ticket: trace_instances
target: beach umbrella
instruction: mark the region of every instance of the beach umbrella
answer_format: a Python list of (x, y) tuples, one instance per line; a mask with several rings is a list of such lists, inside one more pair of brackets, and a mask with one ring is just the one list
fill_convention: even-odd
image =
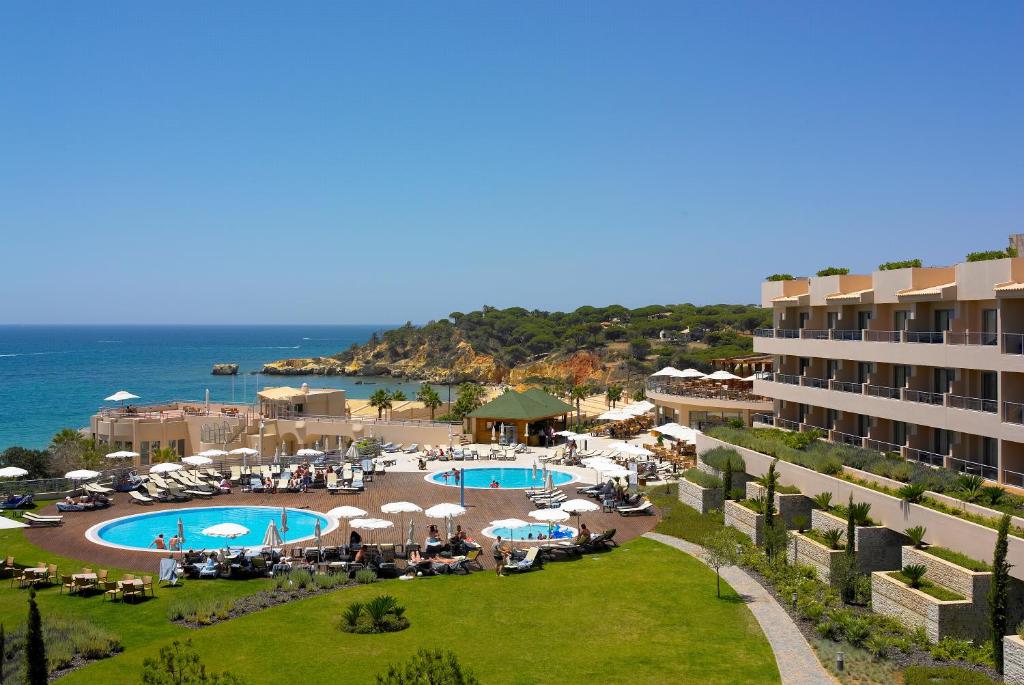
[(445, 519), (446, 523), (446, 532), (450, 540), (452, 535), (452, 522), (453, 518), (465, 514), (467, 510), (460, 505), (452, 503), (442, 503), (429, 508), (424, 513), (428, 518), (441, 519)]
[(346, 453), (346, 458), (352, 460), (357, 460), (359, 455), (358, 449), (354, 440)]
[(382, 513), (389, 514), (400, 514), (400, 529), (404, 529), (404, 513), (409, 513), (422, 512), (422, 508), (414, 503), (405, 501), (397, 501), (399, 502), (388, 503), (381, 506)]
[(70, 471), (64, 474), (64, 478), (74, 481), (88, 480), (96, 477), (100, 475), (100, 473), (96, 471), (84, 469)]
[(552, 523), (560, 523), (569, 519), (571, 515), (567, 512), (560, 509), (551, 508), (529, 511), (528, 516), (534, 519), (548, 524), (548, 538), (550, 541), (552, 530)]
[(181, 461), (185, 464), (193, 466), (205, 466), (213, 463), (212, 459), (206, 456), (198, 455), (182, 457)]
[(740, 377), (724, 370), (719, 370), (705, 376), (705, 380), (712, 380), (716, 381), (719, 380), (723, 381), (730, 380), (741, 380)]
[(104, 401), (119, 402), (123, 405), (126, 400), (139, 399), (140, 397), (124, 390), (120, 390), (112, 395), (105, 398)]
[(229, 451), (228, 454), (233, 455), (254, 456), (258, 454), (258, 450), (252, 448), (246, 447), (241, 447)]
[(22, 468), (13, 466), (7, 466), (9, 467), (0, 468), (0, 478), (20, 478), (27, 475), (28, 471)]
[(281, 514), (281, 529), (282, 533), (288, 533), (287, 518), (287, 509), (284, 507), (282, 507)]
[(366, 511), (354, 506), (341, 506), (332, 509), (325, 513), (328, 516), (337, 519), (352, 519), (368, 515)]
[(153, 465), (149, 470), (150, 473), (165, 473), (175, 471), (181, 469), (181, 465), (173, 462), (164, 462)]
[(205, 457), (211, 459), (227, 457), (229, 453), (227, 451), (216, 449), (211, 449), (200, 452), (198, 456)]
[(532, 465), (531, 472), (531, 483), (536, 480), (537, 476), (537, 463), (535, 460)]
[(675, 368), (670, 366), (667, 366), (652, 374), (651, 373), (651, 377), (662, 376), (677, 377), (681, 377), (680, 375), (682, 372)]
[(492, 443), (496, 441), (496, 424), (492, 423), (491, 428), (491, 441)]
[(408, 532), (408, 538), (406, 544), (411, 546), (414, 542), (415, 532), (415, 521), (411, 518), (409, 523)]
[(7, 517), (0, 516), (0, 530), (7, 529), (11, 529), (22, 528), (27, 527), (27, 524), (15, 520)]
[(579, 527), (581, 513), (597, 511), (601, 507), (595, 502), (588, 499), (574, 499), (563, 503), (560, 508), (564, 511), (572, 515), (576, 516), (578, 527)]
[(179, 551), (183, 552), (185, 543), (185, 539), (183, 522), (181, 517), (179, 516), (177, 523), (177, 527), (178, 547)]
[(139, 457), (139, 453), (128, 451), (123, 450), (106, 454), (104, 458), (111, 459), (133, 459)]
[(317, 449), (304, 448), (296, 451), (296, 456), (305, 457), (317, 458), (323, 456), (324, 452)]
[(263, 546), (273, 548), (283, 546), (283, 540), (274, 521), (272, 520), (268, 522), (268, 526), (263, 541)]
[(232, 539), (246, 535), (250, 532), (246, 527), (235, 523), (226, 522), (214, 525), (202, 530), (201, 533), (206, 536), (227, 538)]
[(510, 535), (510, 539), (514, 542), (515, 529), (530, 525), (529, 523), (517, 518), (509, 518), (492, 521), (490, 523), (495, 529), (508, 528)]
[(393, 527), (395, 522), (389, 520), (376, 518), (357, 518), (352, 520), (348, 523), (352, 529), (378, 530)]

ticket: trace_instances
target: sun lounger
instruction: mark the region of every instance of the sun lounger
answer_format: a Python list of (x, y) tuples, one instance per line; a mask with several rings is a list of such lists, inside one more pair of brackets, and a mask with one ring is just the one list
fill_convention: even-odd
[(413, 454), (417, 452), (419, 447), (418, 443), (414, 443), (404, 450), (403, 449), (404, 453), (409, 454)]
[(223, 478), (222, 474), (212, 468), (203, 469), (203, 473), (209, 478), (218, 481)]
[(87, 492), (98, 494), (109, 494), (114, 492), (114, 490), (110, 488), (105, 487), (95, 483), (88, 483), (83, 486), (83, 489)]
[(624, 507), (618, 507), (617, 510), (620, 515), (626, 516), (650, 514), (654, 514), (654, 505), (650, 501), (646, 501), (638, 506)]
[(512, 573), (525, 572), (533, 569), (535, 564), (540, 565), (538, 560), (539, 550), (537, 547), (531, 547), (528, 551), (525, 558), (519, 561), (511, 562), (503, 567), (502, 573)]
[(133, 490), (128, 493), (130, 497), (131, 501), (140, 504), (151, 504), (155, 501), (151, 497), (143, 495), (136, 491)]
[(547, 498), (540, 498), (533, 501), (535, 505), (540, 508), (555, 508), (568, 499), (564, 493), (559, 492), (552, 496)]
[(327, 472), (325, 479), (325, 487), (330, 494), (335, 494), (339, 486), (337, 475), (333, 470)]
[(261, 478), (257, 476), (251, 476), (249, 485), (248, 490), (252, 492), (259, 493), (265, 492), (265, 488), (263, 482)]
[(277, 490), (281, 492), (285, 492), (289, 491), (289, 484), (290, 478), (287, 476), (282, 476), (278, 481), (277, 486)]
[(0, 506), (0, 508), (7, 509), (16, 509), (30, 506), (33, 502), (33, 494), (19, 495), (15, 495), (11, 494)]
[(54, 526), (58, 526), (62, 524), (63, 520), (63, 516), (40, 516), (30, 512), (25, 512), (23, 515), (23, 519), (27, 521), (31, 527)]

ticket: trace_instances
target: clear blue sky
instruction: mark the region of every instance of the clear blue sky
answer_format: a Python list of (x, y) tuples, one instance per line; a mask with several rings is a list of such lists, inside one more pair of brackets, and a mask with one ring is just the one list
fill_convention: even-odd
[(0, 11), (0, 322), (245, 323), (420, 321), (485, 304), (550, 309), (614, 303), (755, 301), (762, 276), (777, 271), (805, 274), (834, 263), (863, 271), (891, 259), (918, 257), (937, 265), (959, 261), (967, 251), (1003, 247), (1010, 231), (1024, 231), (1024, 4), (1019, 2), (695, 3), (674, 2), (380, 3), (2, 3)]

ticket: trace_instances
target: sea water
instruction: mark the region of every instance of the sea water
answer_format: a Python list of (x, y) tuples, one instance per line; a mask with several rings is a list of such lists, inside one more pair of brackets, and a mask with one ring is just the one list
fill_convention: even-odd
[[(338, 353), (392, 326), (380, 325), (188, 326), (0, 326), (0, 450), (13, 445), (42, 448), (59, 429), (87, 427), (89, 418), (100, 406), (111, 406), (102, 399), (122, 389), (139, 396), (136, 405), (171, 400), (202, 401), (208, 388), (212, 401), (253, 402), (257, 388), (280, 385), (342, 388), (350, 398), (366, 398), (377, 388), (401, 389), (412, 399), (420, 384), (351, 377), (249, 375), (267, 362), (283, 358), (323, 356)], [(211, 370), (214, 363), (239, 363), (239, 376), (212, 376)]]

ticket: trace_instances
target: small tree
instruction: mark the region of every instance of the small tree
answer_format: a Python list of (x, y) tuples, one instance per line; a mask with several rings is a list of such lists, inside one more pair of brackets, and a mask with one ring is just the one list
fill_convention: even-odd
[(244, 681), (227, 672), (219, 673), (207, 673), (205, 666), (193, 648), (190, 638), (183, 643), (176, 640), (169, 646), (162, 647), (157, 658), (146, 658), (143, 663), (143, 669), (140, 681), (142, 685), (244, 685)]
[(709, 567), (716, 571), (716, 596), (721, 598), (720, 585), (720, 571), (723, 567), (735, 565), (737, 561), (736, 541), (728, 530), (723, 528), (708, 535), (704, 540), (702, 557)]
[(1004, 514), (999, 523), (993, 561), (993, 572), (988, 599), (991, 621), (993, 657), (997, 670), (1002, 674), (1004, 665), (1003, 642), (1007, 626), (1007, 612), (1010, 564), (1007, 562), (1008, 536), (1011, 520), (1010, 515)]
[(732, 466), (731, 459), (726, 459), (722, 469), (723, 495), (723, 500), (729, 500), (732, 487)]
[(570, 393), (570, 399), (575, 402), (577, 417), (577, 427), (581, 422), (581, 401), (587, 398), (591, 393), (591, 388), (584, 384), (573, 387)]
[(385, 389), (378, 389), (369, 397), (369, 405), (378, 410), (378, 419), (381, 419), (385, 410), (390, 410), (392, 403), (392, 395)]
[(385, 673), (376, 675), (377, 685), (479, 685), (479, 682), (471, 670), (462, 667), (453, 653), (448, 651), (421, 649), (404, 664), (391, 664)]
[(48, 685), (48, 667), (40, 614), (35, 598), (35, 591), (31, 590), (29, 595), (28, 604), (28, 615), (26, 631), (25, 655), (26, 663), (26, 685)]
[(855, 554), (856, 524), (856, 513), (854, 505), (853, 496), (851, 491), (848, 502), (847, 516), (846, 545), (846, 559), (848, 571), (842, 584), (842, 591), (844, 600), (848, 603), (852, 602), (856, 578), (856, 558)]
[(606, 398), (610, 406), (614, 408), (616, 406), (617, 402), (621, 400), (623, 392), (623, 387), (616, 385), (610, 385), (606, 391)]
[(442, 402), (437, 392), (432, 386), (424, 384), (420, 386), (416, 396), (417, 400), (423, 403), (425, 407), (429, 409), (431, 421), (434, 419), (436, 409), (440, 407)]

